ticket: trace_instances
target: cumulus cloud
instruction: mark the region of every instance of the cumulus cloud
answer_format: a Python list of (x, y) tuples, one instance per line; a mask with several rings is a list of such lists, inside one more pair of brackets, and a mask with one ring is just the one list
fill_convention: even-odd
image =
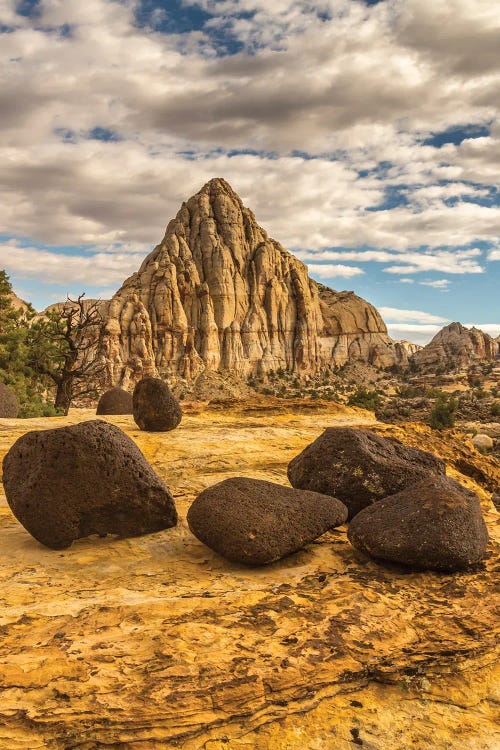
[(317, 277), (321, 279), (333, 279), (337, 277), (348, 278), (364, 274), (364, 272), (361, 268), (357, 267), (338, 264), (323, 265), (319, 264), (308, 264), (308, 268), (309, 272), (313, 277)]
[(416, 323), (420, 325), (437, 324), (445, 324), (450, 321), (446, 318), (431, 314), (424, 311), (414, 310), (409, 310), (383, 306), (378, 309), (388, 324), (389, 325), (408, 323)]
[[(366, 270), (358, 264), (380, 262), (389, 274), (407, 277), (419, 274), (482, 274), (499, 253), (470, 252), (470, 245), (495, 242), (500, 233), (500, 209), (493, 190), (500, 163), (500, 127), (497, 122), (499, 74), (497, 60), (498, 8), (494, 0), (460, 0), (452, 6), (444, 0), (389, 0), (370, 7), (360, 0), (184, 0), (184, 6), (201, 6), (211, 17), (200, 31), (159, 33), (162, 15), (152, 17), (154, 28), (143, 28), (135, 22), (139, 0), (91, 0), (84, 4), (59, 0), (41, 0), (36, 20), (17, 13), (15, 0), (0, 0), (0, 23), (10, 30), (2, 35), (0, 77), (1, 136), (0, 233), (27, 239), (11, 253), (17, 256), (16, 274), (37, 256), (41, 276), (47, 267), (64, 276), (60, 253), (37, 249), (36, 244), (91, 246), (67, 267), (95, 283), (102, 268), (102, 284), (114, 286), (136, 267), (130, 265), (158, 240), (180, 204), (213, 176), (225, 176), (273, 237), (327, 274), (328, 263), (350, 277)], [(430, 138), (452, 127), (465, 127), (463, 139), (441, 143)], [(327, 248), (347, 248), (323, 257), (312, 253)], [(472, 126), (481, 126), (481, 137), (474, 137)]]
[(396, 340), (409, 340), (414, 343), (419, 344), (423, 346), (429, 342), (442, 327), (441, 325), (411, 323), (391, 324), (387, 324), (389, 335)]
[(449, 291), (448, 287), (451, 283), (449, 279), (439, 279), (435, 280), (428, 280), (420, 281), (419, 284), (423, 286), (426, 286), (441, 290), (442, 291)]
[(22, 279), (34, 278), (44, 283), (74, 285), (75, 280), (90, 285), (119, 287), (125, 277), (136, 271), (144, 255), (113, 253), (94, 253), (86, 255), (69, 255), (59, 252), (53, 252), (31, 247), (22, 247), (17, 244), (3, 242), (0, 246), (0, 267)]
[[(392, 274), (409, 273), (416, 273), (430, 271), (436, 271), (454, 274), (473, 274), (482, 273), (484, 269), (480, 262), (482, 251), (478, 248), (469, 248), (452, 251), (448, 250), (397, 252), (373, 250), (362, 250), (350, 251), (344, 250), (298, 251), (297, 255), (306, 262), (310, 260), (322, 261), (341, 260), (345, 261), (372, 262), (388, 264), (398, 262), (396, 266), (390, 265), (385, 271)], [(435, 286), (446, 286), (441, 280), (438, 285), (433, 281), (428, 285)], [(411, 283), (410, 279), (405, 279), (403, 283)]]

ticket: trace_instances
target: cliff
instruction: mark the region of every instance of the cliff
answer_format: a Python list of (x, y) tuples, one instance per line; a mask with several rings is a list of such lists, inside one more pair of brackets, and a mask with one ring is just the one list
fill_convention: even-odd
[(392, 341), (378, 312), (368, 303), (350, 292), (336, 292), (317, 283), (308, 276), (307, 267), (268, 235), (257, 223), (253, 214), (223, 179), (213, 179), (182, 206), (175, 219), (170, 222), (162, 241), (145, 260), (139, 270), (126, 281), (110, 302), (102, 335), (101, 350), (108, 364), (110, 383), (124, 385), (146, 374), (158, 373), (163, 376), (178, 376), (191, 380), (203, 371), (229, 372), (236, 376), (260, 375), (281, 368), (301, 374), (316, 372), (325, 366), (340, 365), (351, 359), (360, 359), (382, 367), (407, 360), (406, 350)]
[(474, 327), (469, 329), (458, 322), (454, 322), (440, 330), (428, 344), (413, 355), (412, 360), (419, 367), (424, 369), (450, 363), (458, 370), (480, 361), (493, 361), (498, 355), (498, 343), (486, 333)]

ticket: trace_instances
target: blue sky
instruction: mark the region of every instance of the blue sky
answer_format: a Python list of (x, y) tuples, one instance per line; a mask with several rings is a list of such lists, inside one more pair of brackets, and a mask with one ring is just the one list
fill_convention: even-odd
[(0, 176), (0, 266), (7, 269), (17, 291), (41, 308), (70, 294), (109, 297), (159, 240), (179, 205), (214, 175), (226, 178), (270, 234), (308, 263), (311, 276), (337, 289), (351, 289), (377, 305), (395, 337), (424, 342), (450, 320), (479, 325), (494, 335), (500, 334), (500, 233), (498, 92), (500, 81), (498, 54), (499, 14), (495, 0), (463, 0), (452, 10), (446, 0), (320, 0), (163, 0), (37, 0), (0, 0), (0, 146), (3, 164)]

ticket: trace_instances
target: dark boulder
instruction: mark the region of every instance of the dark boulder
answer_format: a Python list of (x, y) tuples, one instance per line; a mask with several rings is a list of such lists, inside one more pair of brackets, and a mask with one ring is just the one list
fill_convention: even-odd
[(13, 513), (23, 526), (41, 543), (54, 549), (68, 548), (74, 540), (94, 534), (114, 534), (123, 537), (137, 536), (175, 526), (177, 515), (172, 497), (168, 489), (156, 474), (134, 442), (117, 427), (104, 421), (96, 420), (56, 429), (30, 432), (19, 438), (3, 460), (3, 481), (7, 500)]
[(101, 397), (98, 403), (96, 414), (99, 415), (128, 415), (133, 413), (133, 406), (132, 395), (128, 392), (121, 388), (115, 387), (105, 392)]
[(0, 381), (0, 418), (18, 418), (19, 406), (18, 400), (14, 392), (3, 383)]
[(431, 477), (380, 501), (360, 512), (349, 525), (348, 534), (349, 541), (357, 549), (372, 557), (421, 568), (454, 571), (479, 563), (485, 558), (488, 536), (478, 497), (448, 477)]
[(431, 474), (445, 474), (445, 463), (428, 452), (406, 446), (394, 438), (385, 438), (365, 429), (340, 428), (329, 428), (300, 454), (291, 461), (288, 467), (288, 478), (293, 487), (329, 494), (341, 500), (347, 507), (351, 519), (364, 508), (381, 499), (397, 492)]
[(141, 430), (165, 432), (175, 429), (179, 424), (182, 418), (182, 411), (179, 403), (163, 380), (147, 376), (138, 382), (133, 392), (133, 410), (134, 420)]
[(240, 477), (235, 477), (223, 481), (203, 491), (192, 504), (187, 515), (187, 520), (192, 533), (201, 541), (222, 556), (232, 561), (252, 565), (262, 565), (270, 563), (298, 550), (330, 529), (344, 523), (347, 517), (347, 510), (341, 502), (334, 498), (316, 493), (297, 490), (266, 481)]

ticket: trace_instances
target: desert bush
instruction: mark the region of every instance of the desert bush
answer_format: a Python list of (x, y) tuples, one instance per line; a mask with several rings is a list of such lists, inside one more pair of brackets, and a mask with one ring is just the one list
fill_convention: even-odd
[(373, 411), (381, 404), (381, 399), (379, 394), (374, 390), (369, 390), (362, 386), (357, 388), (355, 392), (348, 399), (348, 404)]
[(31, 322), (36, 313), (30, 305), (26, 310), (15, 309), (12, 303), (12, 287), (8, 276), (5, 271), (0, 270), (0, 380), (15, 392), (20, 405), (19, 416), (23, 418), (42, 416), (53, 416), (58, 413), (55, 409), (47, 400), (51, 396), (44, 378), (38, 376), (30, 366), (29, 357), (30, 353), (28, 340)]
[(455, 420), (458, 407), (458, 403), (454, 397), (444, 393), (442, 393), (437, 399), (430, 416), (429, 424), (434, 429), (440, 430), (453, 427), (455, 423)]

